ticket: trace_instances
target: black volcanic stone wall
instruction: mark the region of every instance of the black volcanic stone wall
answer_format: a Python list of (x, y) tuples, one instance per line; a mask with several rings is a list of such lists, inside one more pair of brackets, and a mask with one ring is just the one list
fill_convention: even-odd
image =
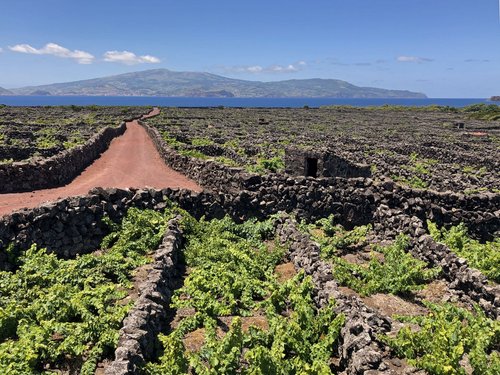
[[(0, 220), (0, 263), (9, 267), (9, 257), (16, 257), (5, 250), (12, 242), (16, 251), (25, 249), (34, 243), (67, 258), (95, 250), (108, 231), (102, 220), (105, 215), (116, 221), (120, 220), (130, 207), (134, 207), (161, 210), (165, 208), (167, 199), (171, 200), (198, 218), (204, 215), (208, 218), (221, 218), (227, 214), (239, 222), (252, 217), (261, 218), (282, 211), (295, 214), (298, 220), (314, 220), (334, 214), (337, 222), (348, 228), (376, 221), (379, 210), (384, 210), (391, 221), (384, 224), (384, 228), (393, 232), (387, 235), (395, 236), (400, 229), (399, 216), (414, 217), (423, 222), (439, 208), (441, 223), (434, 215), (434, 221), (441, 225), (446, 221), (453, 224), (459, 218), (471, 225), (472, 233), (480, 237), (481, 233), (491, 235), (499, 226), (499, 217), (489, 213), (499, 205), (498, 197), (491, 200), (479, 200), (475, 210), (444, 209), (445, 201), (439, 206), (426, 205), (424, 198), (414, 197), (407, 191), (391, 191), (388, 186), (365, 179), (308, 179), (298, 180), (287, 176), (274, 175), (246, 181), (249, 188), (234, 194), (208, 192), (196, 193), (181, 189), (145, 190), (94, 189), (86, 196), (70, 198), (47, 204), (31, 210), (19, 211)], [(405, 192), (411, 197), (406, 199)]]
[(114, 129), (110, 127), (104, 129), (84, 144), (62, 152), (46, 159), (23, 162), (15, 162), (11, 164), (0, 165), (0, 193), (8, 193), (23, 192), (62, 186), (70, 182), (103, 153), (108, 147), (110, 142), (116, 137), (123, 134), (127, 128), (124, 122)]
[[(165, 207), (162, 191), (106, 189), (95, 188), (87, 196), (74, 197), (43, 205), (34, 209), (20, 211), (4, 217), (0, 220), (0, 268), (9, 269), (14, 266), (14, 261), (18, 253), (26, 249), (34, 243), (64, 258), (73, 258), (78, 254), (92, 252), (98, 248), (103, 238), (109, 231), (108, 227), (103, 223), (102, 219), (105, 215), (118, 222), (130, 207), (146, 208), (160, 210)], [(183, 196), (183, 191), (176, 191), (177, 196)], [(11, 250), (7, 249), (10, 244)], [(188, 201), (186, 207), (190, 206)]]
[(232, 192), (241, 189), (241, 176), (249, 175), (240, 168), (231, 168), (212, 161), (208, 161), (189, 157), (181, 155), (167, 145), (156, 128), (150, 126), (143, 122), (138, 122), (144, 127), (154, 143), (156, 148), (166, 164), (175, 170), (189, 177), (205, 188), (209, 190), (227, 192)]
[[(330, 201), (307, 206), (317, 198), (306, 191), (301, 191), (301, 186), (292, 185), (285, 188), (288, 195), (298, 196), (296, 200), (284, 198), (276, 204), (267, 204), (265, 198), (274, 196), (263, 190), (255, 192), (243, 191), (237, 195), (205, 192), (195, 193), (187, 190), (171, 189), (156, 190), (152, 189), (134, 189), (130, 190), (97, 188), (90, 191), (88, 195), (64, 199), (57, 202), (46, 204), (34, 209), (20, 211), (3, 217), (0, 221), (0, 268), (7, 269), (12, 268), (17, 254), (35, 243), (64, 258), (72, 258), (78, 254), (91, 252), (97, 249), (102, 239), (108, 232), (108, 228), (101, 220), (106, 215), (116, 222), (122, 218), (130, 207), (162, 211), (167, 205), (166, 199), (173, 201), (199, 219), (203, 214), (208, 218), (221, 218), (228, 215), (240, 222), (251, 217), (262, 218), (279, 211), (296, 212), (299, 219), (313, 219), (320, 216), (322, 210), (327, 210)], [(331, 195), (332, 208), (345, 225), (356, 225), (367, 222), (371, 219), (371, 205), (361, 205), (360, 191), (349, 196), (344, 196), (336, 193), (349, 190), (344, 188)]]
[[(414, 152), (416, 152), (422, 157), (431, 159), (446, 160), (465, 165), (484, 166), (490, 171), (498, 170), (500, 166), (500, 161), (491, 157), (494, 155), (482, 155), (467, 149), (458, 149), (443, 147), (442, 142), (436, 141), (426, 141), (423, 146), (416, 149), (414, 145), (407, 144), (397, 145), (390, 147), (391, 150), (400, 154), (409, 155)], [(484, 138), (483, 142), (488, 143), (492, 141), (488, 138)], [(471, 137), (471, 135), (464, 134), (463, 137)]]
[(312, 150), (291, 149), (287, 149), (285, 155), (285, 173), (295, 176), (305, 176), (306, 163), (306, 159), (317, 159), (317, 177), (342, 177), (346, 178), (363, 177), (371, 177), (370, 166), (354, 163), (340, 156), (336, 155), (330, 149), (320, 149), (316, 151)]
[[(387, 363), (390, 356), (386, 346), (379, 339), (379, 334), (391, 332), (392, 320), (382, 316), (364, 304), (358, 297), (344, 294), (333, 276), (331, 264), (321, 258), (319, 245), (306, 234), (301, 232), (292, 218), (282, 217), (277, 222), (277, 233), (282, 243), (290, 245), (286, 256), (294, 265), (296, 269), (302, 269), (306, 274), (311, 276), (315, 286), (314, 297), (316, 304), (321, 307), (327, 304), (333, 298), (336, 302), (336, 311), (346, 316), (346, 324), (341, 331), (341, 343), (338, 354), (341, 360), (342, 367), (352, 374), (371, 373), (392, 373)], [(458, 257), (446, 246), (436, 242), (427, 234), (422, 221), (386, 207), (380, 207), (374, 215), (374, 230), (384, 239), (394, 238), (398, 233), (405, 233), (411, 236), (409, 251), (416, 257), (426, 262), (431, 266), (440, 266), (449, 289), (456, 301), (470, 307), (478, 303), (489, 317), (496, 319), (500, 310), (500, 289), (498, 285), (492, 285), (479, 271), (469, 268), (466, 261)]]
[(449, 290), (454, 294), (456, 299), (462, 303), (471, 307), (477, 302), (490, 317), (497, 318), (500, 310), (500, 289), (498, 285), (489, 283), (487, 279), (480, 271), (470, 268), (466, 260), (459, 257), (445, 245), (437, 242), (428, 234), (425, 222), (414, 216), (410, 216), (399, 210), (391, 209), (384, 205), (380, 205), (374, 215), (373, 228), (382, 240), (393, 239), (400, 233), (407, 234), (410, 238), (410, 251), (413, 256), (427, 263), (433, 267), (440, 267)]
[[(130, 207), (148, 208), (158, 210), (165, 208), (165, 198), (171, 199), (196, 217), (204, 216), (220, 218), (227, 214), (237, 220), (244, 220), (251, 217), (262, 218), (281, 211), (295, 214), (297, 219), (314, 220), (333, 214), (337, 222), (348, 228), (372, 222), (377, 211), (381, 207), (394, 213), (388, 216), (397, 218), (396, 213), (417, 218), (423, 222), (429, 218), (440, 226), (449, 226), (464, 222), (475, 237), (484, 240), (489, 240), (500, 231), (500, 194), (482, 194), (470, 196), (452, 193), (442, 193), (404, 188), (389, 180), (375, 181), (368, 178), (308, 178), (274, 174), (262, 176), (245, 173), (241, 170), (228, 168), (213, 162), (188, 158), (180, 155), (163, 145), (159, 135), (152, 137), (166, 162), (208, 188), (201, 194), (177, 189), (147, 190), (94, 189), (87, 196), (70, 198), (31, 210), (17, 212), (0, 220), (0, 262), (6, 270), (11, 267), (17, 251), (22, 250), (35, 243), (63, 257), (73, 257), (77, 254), (95, 250), (108, 230), (102, 223), (102, 217), (106, 215), (118, 221)], [(399, 223), (390, 223), (396, 232)], [(12, 252), (5, 250), (13, 242)]]
[(439, 192), (406, 188), (400, 186), (388, 180), (379, 184), (377, 189), (373, 191), (376, 205), (384, 204), (392, 209), (400, 210), (410, 216), (416, 216), (424, 222), (428, 219), (442, 226), (449, 227), (463, 222), (468, 228), (471, 235), (482, 240), (492, 240), (494, 236), (500, 236), (500, 194), (487, 193), (472, 195), (465, 195), (460, 193), (444, 192)]
[(4, 146), (0, 148), (0, 159), (7, 159), (20, 160), (29, 159), (35, 152), (39, 153), (41, 157), (49, 157), (55, 153), (62, 151), (57, 147), (45, 149), (37, 149), (29, 147), (24, 148), (20, 148), (16, 146)]
[(346, 322), (340, 333), (341, 339), (337, 354), (340, 359), (340, 365), (349, 374), (392, 374), (388, 361), (390, 356), (388, 348), (378, 339), (379, 335), (389, 332), (392, 328), (390, 320), (380, 315), (374, 310), (366, 306), (357, 296), (347, 296), (340, 291), (338, 283), (334, 279), (331, 265), (320, 258), (320, 247), (305, 234), (298, 230), (295, 222), (288, 218), (281, 218), (277, 224), (277, 233), (281, 243), (290, 245), (286, 256), (294, 265), (296, 269), (302, 269), (306, 274), (311, 276), (315, 287), (314, 292), (314, 300), (318, 307), (325, 307), (331, 299), (335, 299), (335, 309), (337, 313), (345, 314)]
[(234, 197), (234, 203), (245, 206), (244, 212), (257, 217), (278, 211), (297, 212), (300, 218), (315, 219), (333, 214), (337, 216), (337, 220), (349, 227), (368, 223), (378, 205), (383, 204), (392, 209), (400, 209), (410, 216), (414, 215), (423, 220), (429, 219), (436, 222), (439, 226), (449, 226), (464, 222), (473, 236), (482, 240), (488, 240), (500, 235), (500, 194), (486, 193), (467, 195), (459, 193), (412, 189), (395, 184), (390, 178), (378, 182), (366, 177), (348, 178), (337, 177), (321, 178), (294, 177), (289, 175), (273, 174), (262, 176), (248, 173), (239, 168), (231, 168), (209, 160), (201, 160), (180, 155), (165, 143), (157, 129), (141, 123), (147, 131), (166, 164), (196, 181), (207, 190)]
[(118, 375), (137, 374), (146, 361), (153, 359), (161, 347), (157, 335), (166, 328), (168, 311), (171, 297), (178, 281), (184, 270), (181, 248), (183, 243), (183, 236), (179, 226), (180, 217), (176, 217), (170, 221), (162, 242), (160, 246), (153, 254), (154, 262), (147, 266), (148, 276), (138, 287), (139, 295), (127, 317), (123, 320), (123, 325), (120, 330), (118, 343), (113, 361), (105, 369), (105, 375)]

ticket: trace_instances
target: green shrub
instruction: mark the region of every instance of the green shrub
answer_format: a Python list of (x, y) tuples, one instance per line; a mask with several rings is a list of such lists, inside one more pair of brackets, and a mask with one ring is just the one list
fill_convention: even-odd
[[(38, 249), (35, 244), (18, 258), (19, 268), (14, 272), (0, 271), (0, 374), (38, 374), (45, 364), (59, 364), (69, 362), (82, 362), (80, 374), (94, 374), (97, 362), (114, 351), (118, 338), (118, 332), (131, 304), (118, 303), (128, 294), (126, 290), (132, 286), (133, 270), (151, 260), (146, 255), (160, 244), (170, 213), (164, 216), (154, 211), (141, 211), (131, 208), (126, 217), (120, 225), (113, 224), (113, 232), (103, 240), (103, 253), (82, 255), (70, 260), (58, 259), (55, 254), (50, 254), (44, 249)], [(20, 255), (10, 249), (13, 255)]]
[(85, 143), (85, 141), (83, 137), (79, 135), (76, 135), (69, 138), (69, 139), (63, 142), (63, 144), (64, 148), (68, 150), (77, 146), (81, 145)]
[(168, 132), (166, 132), (166, 131), (162, 133), (162, 137), (165, 142), (171, 147), (176, 150), (178, 150), (183, 149), (186, 145), (185, 143), (178, 141), (175, 137), (171, 137)]
[(461, 363), (466, 356), (473, 370), (473, 374), (490, 375), (496, 375), (500, 373), (500, 321), (488, 319), (478, 306), (474, 312), (448, 304), (442, 305), (426, 304), (430, 311), (426, 316), (408, 317), (398, 317), (399, 321), (417, 325), (417, 329), (406, 326), (401, 329), (395, 338), (385, 336), (381, 338), (391, 346), (398, 356), (406, 358), (410, 364), (426, 371), (430, 374), (444, 375), (453, 374), (467, 374)]
[(285, 165), (283, 158), (280, 156), (276, 156), (271, 158), (258, 158), (256, 164), (248, 166), (246, 168), (248, 172), (262, 174), (271, 172), (274, 173), (282, 171), (284, 169)]
[(55, 137), (48, 135), (49, 136), (45, 136), (37, 138), (36, 143), (36, 147), (42, 149), (48, 149), (57, 147), (60, 143)]
[(428, 187), (428, 183), (419, 177), (417, 176), (413, 176), (408, 179), (405, 177), (393, 175), (391, 177), (394, 181), (403, 183), (404, 184), (410, 187), (417, 189), (425, 189)]
[(230, 167), (236, 167), (240, 166), (238, 162), (234, 161), (235, 160), (222, 156), (220, 156), (215, 158), (216, 161)]
[(399, 235), (394, 244), (386, 247), (378, 247), (377, 250), (381, 252), (384, 256), (383, 262), (373, 256), (367, 265), (359, 265), (348, 262), (341, 258), (334, 258), (334, 276), (341, 284), (349, 287), (363, 295), (371, 295), (377, 293), (406, 294), (423, 288), (424, 284), (435, 278), (440, 272), (439, 268), (428, 269), (426, 263), (415, 258), (406, 251), (408, 246), (408, 237), (404, 235)]
[(191, 140), (191, 144), (194, 146), (209, 146), (214, 144), (214, 141), (207, 138), (194, 138)]
[(203, 159), (205, 160), (211, 158), (200, 151), (193, 149), (181, 149), (183, 150), (179, 150), (179, 154), (181, 154), (181, 155), (194, 158)]
[[(330, 359), (338, 344), (339, 333), (344, 323), (344, 316), (335, 314), (333, 302), (319, 310), (314, 303), (312, 279), (301, 273), (280, 285), (273, 270), (283, 257), (284, 249), (278, 246), (269, 247), (263, 242), (271, 240), (274, 232), (273, 219), (260, 222), (253, 220), (238, 225), (229, 219), (207, 221), (190, 218), (186, 223), (185, 231), (187, 240), (185, 252), (187, 264), (190, 270), (183, 287), (174, 294), (172, 308), (195, 308), (196, 314), (183, 319), (175, 329), (167, 335), (158, 336), (163, 347), (163, 353), (157, 363), (148, 363), (145, 370), (146, 374), (183, 374), (187, 373), (212, 374), (331, 374)], [(203, 329), (203, 345), (199, 351), (187, 351), (183, 342), (183, 336), (199, 328)], [(249, 316), (263, 313), (268, 324), (267, 329), (250, 326), (247, 332), (243, 332), (241, 316)], [(233, 316), (229, 330), (222, 338), (216, 320), (221, 316)]]
[(459, 256), (466, 259), (471, 267), (478, 269), (488, 278), (496, 282), (500, 282), (500, 238), (496, 238), (493, 242), (487, 242), (483, 244), (469, 237), (467, 229), (463, 223), (457, 226), (452, 227), (449, 229), (444, 228), (438, 229), (436, 224), (427, 220), (427, 226), (432, 237), (437, 241), (446, 245), (455, 253)]
[(331, 215), (327, 218), (321, 219), (312, 224), (306, 224), (303, 222), (298, 226), (302, 231), (308, 233), (312, 239), (319, 243), (322, 257), (326, 259), (330, 259), (339, 255), (339, 253), (348, 250), (353, 250), (359, 247), (366, 245), (366, 236), (372, 229), (371, 225), (359, 226), (349, 231), (340, 225), (334, 223), (334, 215)]
[(493, 104), (489, 104), (479, 103), (481, 104), (476, 104), (465, 107), (461, 109), (461, 112), (466, 113), (470, 118), (488, 121), (497, 121), (500, 117), (500, 106)]

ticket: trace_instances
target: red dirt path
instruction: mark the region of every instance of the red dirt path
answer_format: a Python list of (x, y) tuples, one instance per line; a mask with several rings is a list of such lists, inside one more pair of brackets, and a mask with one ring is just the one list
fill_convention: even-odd
[[(127, 122), (127, 128), (124, 134), (114, 139), (107, 150), (68, 185), (56, 188), (23, 193), (0, 194), (0, 216), (4, 215), (23, 208), (33, 208), (43, 203), (71, 196), (84, 195), (93, 187), (114, 188), (142, 188), (146, 187), (157, 188), (184, 188), (196, 191), (202, 191), (201, 187), (191, 180), (167, 166), (161, 158), (154, 145), (144, 128), (135, 121)], [(150, 117), (159, 113), (159, 109), (155, 108), (151, 113), (143, 117)]]

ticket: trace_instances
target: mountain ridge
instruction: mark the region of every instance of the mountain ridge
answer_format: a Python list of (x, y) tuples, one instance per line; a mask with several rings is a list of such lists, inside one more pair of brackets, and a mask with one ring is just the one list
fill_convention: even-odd
[(13, 92), (2, 87), (0, 87), (0, 95), (13, 95)]
[(165, 69), (148, 70), (77, 81), (35, 86), (30, 86), (7, 90), (15, 95), (69, 95), (94, 96), (140, 96), (191, 97), (321, 97), (344, 98), (426, 98), (425, 94), (404, 90), (392, 90), (370, 87), (359, 87), (343, 80), (314, 78), (310, 79), (294, 79), (268, 82), (258, 81), (251, 81), (225, 77), (205, 72), (178, 72)]

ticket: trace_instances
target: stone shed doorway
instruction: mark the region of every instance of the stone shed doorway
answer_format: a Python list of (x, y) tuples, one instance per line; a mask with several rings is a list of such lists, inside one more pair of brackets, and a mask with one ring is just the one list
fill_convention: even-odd
[(318, 177), (318, 158), (306, 158), (305, 161), (305, 176), (310, 177), (314, 177), (314, 178)]

